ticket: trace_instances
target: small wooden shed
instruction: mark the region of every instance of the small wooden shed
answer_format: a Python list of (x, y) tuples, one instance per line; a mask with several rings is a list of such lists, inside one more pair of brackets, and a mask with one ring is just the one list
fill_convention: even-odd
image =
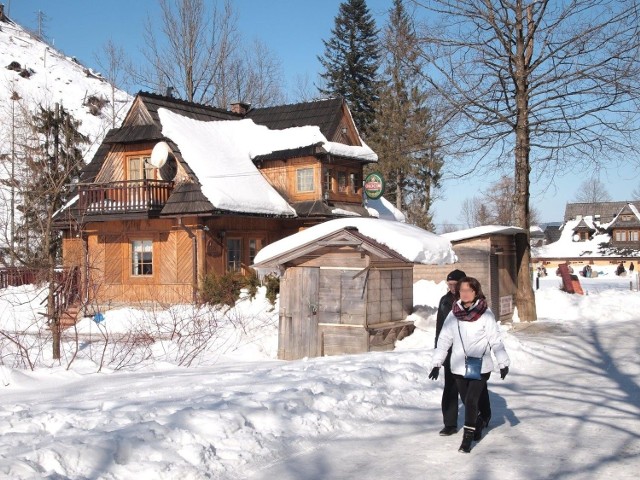
[(413, 264), (394, 251), (359, 232), (356, 227), (345, 227), (304, 245), (300, 245), (263, 261), (253, 266), (259, 269), (279, 269), (281, 273), (279, 323), (279, 339), (278, 358), (288, 360), (319, 356), (358, 353), (393, 349), (395, 341), (413, 333), (414, 324), (406, 319), (413, 309)]
[(453, 265), (416, 265), (414, 272), (417, 281), (423, 279), (439, 282), (444, 280), (449, 271), (457, 268), (463, 270), (468, 276), (477, 278), (480, 282), (484, 293), (487, 297), (489, 306), (499, 321), (511, 321), (515, 305), (515, 295), (517, 288), (515, 235), (525, 235), (524, 229), (511, 226), (482, 226), (441, 235), (450, 241), (459, 260)]

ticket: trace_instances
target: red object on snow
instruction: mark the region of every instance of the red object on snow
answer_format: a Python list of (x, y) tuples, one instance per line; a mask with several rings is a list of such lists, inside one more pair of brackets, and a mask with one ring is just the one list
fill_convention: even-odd
[(575, 293), (583, 295), (584, 293), (580, 283), (579, 278), (575, 275), (570, 274), (567, 263), (563, 264), (559, 264), (558, 269), (563, 282), (563, 286), (562, 290), (573, 294)]

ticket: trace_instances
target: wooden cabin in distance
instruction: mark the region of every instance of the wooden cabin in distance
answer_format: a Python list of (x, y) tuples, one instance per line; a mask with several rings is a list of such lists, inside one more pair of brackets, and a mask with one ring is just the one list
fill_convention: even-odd
[[(395, 341), (413, 333), (414, 325), (407, 318), (413, 311), (413, 262), (388, 246), (380, 243), (370, 236), (373, 228), (377, 230), (376, 234), (389, 230), (397, 232), (400, 227), (406, 232), (431, 237), (437, 236), (413, 226), (385, 220), (370, 219), (333, 220), (275, 243), (258, 255), (255, 267), (259, 271), (279, 271), (281, 276), (280, 295), (278, 358), (288, 360), (318, 356), (359, 353), (394, 349)], [(447, 251), (441, 258), (450, 261), (454, 258), (448, 241), (440, 242), (437, 248)], [(396, 233), (398, 243), (405, 239)]]
[[(361, 178), (363, 164), (378, 160), (376, 156), (358, 137), (346, 104), (341, 98), (283, 106), (273, 115), (266, 109), (247, 110), (245, 104), (228, 111), (158, 95), (141, 92), (137, 95), (121, 127), (109, 131), (90, 163), (82, 171), (75, 198), (56, 215), (56, 224), (63, 234), (63, 263), (66, 268), (80, 267), (84, 298), (101, 309), (123, 304), (192, 302), (202, 278), (209, 273), (245, 272), (263, 246), (311, 225), (348, 214), (368, 217), (356, 178)], [(159, 145), (164, 154), (159, 160), (152, 155)]]

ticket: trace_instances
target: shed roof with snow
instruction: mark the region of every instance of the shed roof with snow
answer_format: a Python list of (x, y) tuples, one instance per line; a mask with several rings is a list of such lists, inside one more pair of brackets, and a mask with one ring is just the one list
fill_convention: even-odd
[(454, 263), (456, 258), (449, 240), (415, 226), (395, 221), (370, 218), (361, 218), (357, 217), (331, 220), (309, 228), (264, 247), (257, 255), (254, 262), (257, 268), (274, 266), (281, 263), (281, 259), (286, 258), (287, 254), (320, 241), (324, 237), (340, 230), (351, 227), (357, 228), (359, 234), (365, 236), (396, 253), (408, 262), (428, 264), (447, 264)]

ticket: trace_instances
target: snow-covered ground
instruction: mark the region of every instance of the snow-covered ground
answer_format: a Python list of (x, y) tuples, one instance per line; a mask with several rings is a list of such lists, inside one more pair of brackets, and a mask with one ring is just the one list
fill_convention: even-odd
[[(539, 322), (503, 327), (504, 340), (512, 361), (511, 372), (504, 382), (493, 374), (489, 386), (493, 412), (490, 429), (468, 456), (456, 452), (462, 436), (439, 437), (442, 378), (435, 382), (426, 379), (435, 329), (434, 308), (446, 286), (423, 281), (414, 285), (416, 312), (412, 315), (419, 328), (391, 352), (318, 358), (289, 362), (275, 360), (277, 316), (260, 293), (254, 302), (244, 301), (227, 313), (176, 309), (171, 312), (109, 311), (100, 327), (87, 319), (81, 325), (81, 352), (68, 370), (69, 357), (59, 366), (32, 370), (8, 368), (6, 350), (2, 350), (0, 418), (0, 477), (16, 479), (270, 479), (500, 479), (636, 479), (640, 463), (640, 345), (637, 325), (640, 318), (640, 294), (621, 289), (593, 288), (588, 296), (568, 295), (549, 285), (536, 293)], [(125, 333), (133, 319), (157, 336), (147, 358), (118, 371), (105, 367), (97, 374), (96, 355), (89, 355), (91, 335)], [(189, 316), (206, 320), (221, 330), (212, 337), (217, 351), (202, 355), (198, 367), (177, 367), (177, 348), (165, 327)], [(25, 288), (0, 292), (0, 329), (22, 328), (39, 318), (33, 311), (39, 302)]]

